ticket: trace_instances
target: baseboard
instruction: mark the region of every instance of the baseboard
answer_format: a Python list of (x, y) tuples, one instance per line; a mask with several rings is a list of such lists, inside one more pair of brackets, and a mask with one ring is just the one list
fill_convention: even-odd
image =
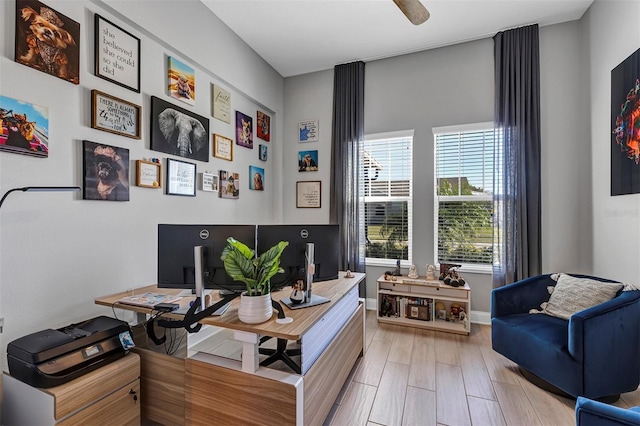
[[(471, 322), (473, 323), (485, 325), (490, 325), (491, 321), (490, 312), (479, 311), (475, 311), (471, 310)], [(368, 298), (367, 297), (365, 306), (367, 310), (371, 310), (376, 311), (377, 309), (377, 303), (376, 299)]]

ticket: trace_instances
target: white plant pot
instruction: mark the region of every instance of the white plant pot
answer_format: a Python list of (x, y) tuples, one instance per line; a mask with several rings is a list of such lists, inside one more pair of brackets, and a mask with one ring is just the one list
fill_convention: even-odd
[(247, 296), (246, 292), (242, 292), (240, 303), (238, 310), (238, 317), (240, 321), (249, 324), (259, 324), (268, 321), (272, 316), (273, 312), (271, 300), (271, 295), (269, 294), (258, 296)]

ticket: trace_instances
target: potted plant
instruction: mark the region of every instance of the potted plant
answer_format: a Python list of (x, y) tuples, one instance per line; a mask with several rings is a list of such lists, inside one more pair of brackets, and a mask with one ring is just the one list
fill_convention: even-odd
[(268, 320), (272, 315), (270, 280), (273, 276), (284, 271), (280, 266), (280, 258), (283, 251), (288, 246), (288, 242), (281, 241), (263, 253), (256, 257), (254, 251), (241, 242), (230, 236), (221, 256), (226, 272), (232, 279), (245, 283), (247, 291), (242, 293), (238, 314), (239, 319), (246, 323), (257, 324)]

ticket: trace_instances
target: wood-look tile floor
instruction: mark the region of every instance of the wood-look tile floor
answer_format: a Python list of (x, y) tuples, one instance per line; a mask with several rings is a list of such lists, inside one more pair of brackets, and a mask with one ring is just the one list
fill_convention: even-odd
[[(575, 401), (552, 394), (537, 387), (529, 382), (519, 373), (516, 365), (491, 349), (491, 326), (472, 324), (470, 336), (461, 336), (447, 333), (386, 324), (378, 324), (375, 311), (366, 311), (366, 353), (358, 361), (327, 419), (325, 425), (339, 426), (412, 425), (420, 426), (439, 425), (457, 426), (462, 425), (507, 425), (522, 426), (545, 425), (575, 425), (574, 413)], [(625, 407), (640, 405), (640, 389), (623, 395), (614, 405)]]

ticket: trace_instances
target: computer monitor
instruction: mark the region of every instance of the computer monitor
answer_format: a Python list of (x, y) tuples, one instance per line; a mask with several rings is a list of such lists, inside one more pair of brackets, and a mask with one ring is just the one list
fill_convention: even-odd
[(261, 254), (280, 241), (288, 241), (289, 245), (283, 251), (280, 261), (280, 266), (285, 270), (284, 274), (277, 274), (271, 280), (272, 290), (277, 289), (290, 285), (299, 279), (304, 279), (306, 274), (305, 265), (305, 251), (307, 243), (314, 243), (315, 259), (315, 271), (313, 279), (314, 282), (338, 279), (339, 259), (339, 225), (258, 225), (257, 232), (257, 253)]
[(202, 270), (204, 289), (218, 289), (239, 292), (246, 291), (246, 284), (234, 280), (226, 274), (223, 263), (220, 258), (228, 237), (232, 237), (242, 242), (251, 248), (255, 248), (256, 225), (206, 225), (184, 224), (158, 224), (158, 255), (157, 284), (159, 288), (174, 288), (195, 290), (195, 281), (196, 273), (194, 261), (194, 247), (203, 246), (204, 252), (202, 258)]

